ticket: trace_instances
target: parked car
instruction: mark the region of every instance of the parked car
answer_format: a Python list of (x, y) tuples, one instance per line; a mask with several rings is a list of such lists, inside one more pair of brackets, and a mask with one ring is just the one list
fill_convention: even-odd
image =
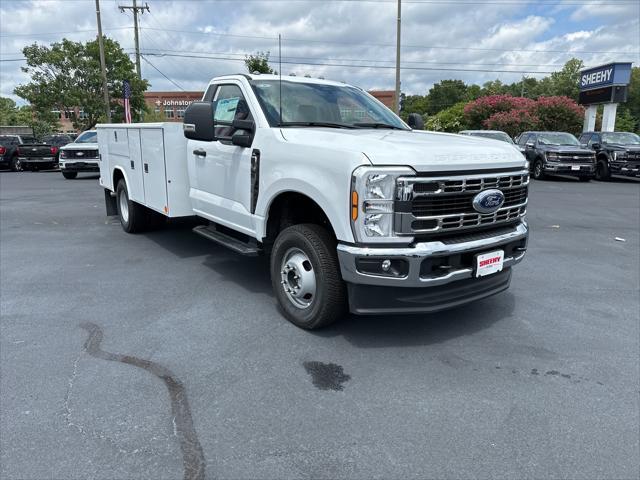
[(0, 135), (0, 167), (10, 168), (13, 171), (22, 171), (22, 165), (18, 155), (18, 146), (28, 143), (31, 143), (35, 141), (34, 137), (19, 135)]
[(60, 148), (59, 157), (59, 167), (65, 179), (72, 179), (76, 178), (79, 172), (99, 172), (99, 156), (96, 130), (89, 130), (78, 136), (75, 141)]
[(613, 175), (621, 175), (635, 177), (640, 177), (640, 136), (634, 133), (628, 132), (585, 132), (580, 137), (580, 142), (585, 146), (595, 151), (597, 164), (596, 167), (596, 178), (599, 180), (607, 180)]
[(595, 152), (583, 147), (573, 134), (562, 132), (524, 132), (518, 138), (518, 144), (525, 157), (529, 160), (533, 178), (540, 180), (549, 174), (563, 174), (577, 177), (582, 181), (588, 181), (595, 177)]
[(514, 142), (508, 134), (502, 131), (492, 130), (464, 130), (457, 133), (463, 135), (474, 136), (486, 138), (503, 141), (510, 144), (515, 145)]
[(40, 142), (21, 145), (18, 148), (18, 156), (23, 169), (35, 171), (43, 169), (49, 169), (56, 168), (58, 164), (59, 148), (71, 142), (71, 136), (64, 134), (55, 134), (44, 136)]
[(195, 233), (244, 255), (268, 255), (274, 293), (287, 320), (305, 329), (319, 328), (341, 318), (349, 309), (356, 314), (432, 312), (464, 304), (508, 289), (513, 266), (524, 258), (529, 230), (525, 221), (529, 176), (523, 155), (505, 143), (411, 129), (400, 118), (361, 89), (339, 82), (299, 77), (280, 78), (273, 75), (231, 75), (212, 79), (201, 101), (189, 105), (183, 123), (110, 124), (97, 126), (100, 155), (100, 176), (108, 215), (118, 215), (124, 231), (133, 233), (148, 229), (165, 217), (198, 216), (208, 223), (195, 227)]

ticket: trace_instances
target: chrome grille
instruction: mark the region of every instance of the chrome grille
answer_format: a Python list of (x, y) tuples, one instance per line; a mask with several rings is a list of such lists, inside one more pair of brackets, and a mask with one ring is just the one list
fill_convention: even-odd
[(98, 158), (98, 150), (96, 149), (78, 150), (74, 150), (70, 149), (66, 151), (67, 158), (88, 159), (92, 159)]
[[(521, 171), (516, 174), (471, 175), (442, 178), (399, 178), (396, 199), (396, 211), (394, 219), (394, 229), (398, 235), (413, 235), (422, 233), (451, 232), (511, 222), (525, 215), (528, 195), (529, 172)], [(473, 200), (477, 193), (488, 189), (500, 189), (505, 196), (505, 201), (501, 208), (490, 214), (479, 214), (473, 207)]]
[(562, 162), (569, 163), (593, 163), (595, 160), (595, 155), (592, 153), (581, 152), (579, 153), (565, 153), (561, 152), (557, 154), (557, 159)]

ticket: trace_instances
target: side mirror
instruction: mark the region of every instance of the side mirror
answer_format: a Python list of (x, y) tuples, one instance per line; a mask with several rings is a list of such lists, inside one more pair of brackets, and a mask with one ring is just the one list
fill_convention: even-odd
[(417, 113), (411, 113), (408, 117), (408, 124), (412, 129), (419, 130), (423, 130), (424, 128), (424, 121), (422, 117), (422, 116)]
[(526, 143), (526, 148), (534, 148), (535, 146), (535, 144), (533, 143)]
[(211, 102), (194, 102), (185, 110), (183, 129), (185, 138), (204, 141), (211, 141), (215, 140), (213, 116), (213, 108)]
[(242, 147), (247, 148), (251, 147), (253, 139), (253, 132), (248, 132), (244, 130), (237, 130), (231, 137), (231, 144)]

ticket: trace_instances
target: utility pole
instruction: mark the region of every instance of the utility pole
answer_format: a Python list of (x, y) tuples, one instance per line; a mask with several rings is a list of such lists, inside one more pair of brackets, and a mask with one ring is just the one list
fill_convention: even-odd
[(127, 10), (132, 10), (134, 19), (134, 32), (135, 44), (136, 66), (136, 71), (139, 78), (142, 78), (141, 71), (140, 56), (139, 43), (139, 39), (138, 12), (144, 15), (144, 11), (150, 12), (149, 7), (147, 3), (143, 6), (137, 6), (137, 0), (132, 0), (133, 5), (128, 6), (124, 5), (119, 5), (118, 7), (123, 14)]
[(102, 79), (103, 85), (103, 91), (106, 117), (108, 123), (111, 123), (111, 112), (109, 98), (108, 85), (106, 71), (106, 66), (101, 21), (99, 0), (95, 0), (96, 6), (97, 25), (98, 33), (98, 38)]
[(400, 113), (400, 59), (401, 37), (401, 0), (397, 0), (397, 34), (396, 57), (396, 69), (395, 88), (394, 109), (397, 115)]

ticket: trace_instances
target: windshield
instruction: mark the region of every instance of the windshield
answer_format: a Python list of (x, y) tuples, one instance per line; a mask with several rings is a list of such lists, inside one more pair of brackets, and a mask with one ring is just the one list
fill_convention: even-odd
[(625, 132), (613, 132), (611, 133), (603, 133), (602, 138), (604, 143), (616, 144), (629, 145), (640, 145), (640, 137), (636, 134)]
[(576, 138), (572, 135), (568, 133), (556, 132), (547, 132), (538, 134), (538, 140), (540, 144), (545, 145), (566, 145), (579, 146), (580, 144)]
[[(282, 81), (281, 88), (278, 80), (262, 80), (256, 79), (252, 85), (270, 125), (274, 127), (281, 126), (321, 126), (341, 128), (391, 128), (408, 130), (401, 120), (388, 109), (360, 89), (348, 86)], [(280, 87), (282, 91), (282, 118), (280, 122)]]
[(97, 132), (91, 131), (89, 131), (82, 134), (76, 139), (74, 143), (96, 143), (97, 141)]
[(493, 139), (502, 141), (513, 144), (513, 140), (504, 132), (489, 132), (477, 131), (475, 132), (470, 132), (469, 135)]

